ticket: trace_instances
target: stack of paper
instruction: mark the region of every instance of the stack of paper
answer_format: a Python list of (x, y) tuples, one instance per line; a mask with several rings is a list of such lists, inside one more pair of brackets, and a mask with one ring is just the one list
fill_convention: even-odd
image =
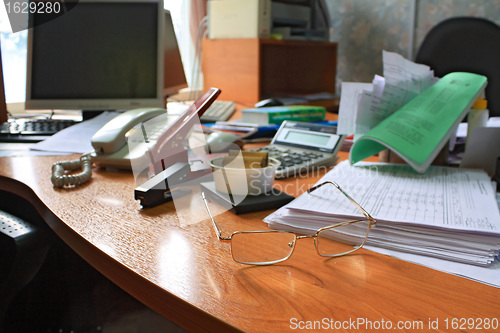
[[(500, 216), (490, 179), (484, 171), (431, 166), (425, 174), (417, 174), (407, 165), (369, 164), (363, 163), (358, 166), (350, 166), (345, 160), (322, 178), (318, 183), (328, 180), (334, 181), (377, 220), (377, 226), (371, 230), (366, 245), (482, 266), (489, 266), (494, 262), (500, 251)], [(347, 206), (333, 201), (326, 205), (324, 198), (332, 188), (322, 187), (316, 191), (324, 190), (323, 196), (315, 196), (305, 193), (287, 205), (265, 218), (271, 228), (289, 230), (312, 235), (319, 228), (335, 223), (335, 218), (342, 216), (359, 217), (349, 204)]]

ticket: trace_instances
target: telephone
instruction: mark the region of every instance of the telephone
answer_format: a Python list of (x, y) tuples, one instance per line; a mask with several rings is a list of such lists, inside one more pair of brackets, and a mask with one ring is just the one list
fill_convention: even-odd
[[(108, 166), (123, 169), (132, 169), (133, 159), (140, 159), (146, 152), (148, 148), (143, 145), (149, 145), (154, 144), (153, 140), (143, 141), (142, 147), (135, 146), (136, 149), (130, 149), (127, 143), (129, 134), (134, 128), (150, 121), (157, 123), (156, 118), (166, 118), (167, 113), (165, 109), (145, 109), (136, 109), (125, 112), (115, 117), (94, 134), (91, 140), (94, 152), (82, 155), (79, 160), (71, 161), (64, 161), (56, 162), (52, 167), (52, 174), (51, 181), (55, 187), (60, 187), (80, 185), (90, 180), (92, 172), (92, 164), (95, 163), (102, 166)], [(82, 172), (74, 174), (74, 172), (80, 170), (81, 168)]]
[[(180, 115), (168, 115), (165, 109), (137, 109), (128, 111), (114, 118), (93, 136), (91, 142), (95, 151), (92, 155), (93, 161), (99, 165), (130, 169), (139, 164), (155, 163), (152, 174), (162, 171), (167, 166), (180, 161), (173, 155), (184, 155), (187, 162), (187, 154), (182, 144), (195, 123), (215, 100), (221, 92), (216, 88), (210, 88), (185, 111)], [(168, 155), (170, 160), (166, 162), (161, 161)]]
[[(52, 183), (57, 187), (71, 186), (82, 184), (90, 179), (91, 163), (124, 169), (132, 169), (137, 165), (149, 164), (151, 176), (162, 171), (177, 162), (187, 162), (187, 152), (183, 144), (196, 121), (220, 95), (220, 90), (216, 88), (210, 88), (200, 97), (181, 115), (168, 115), (165, 109), (135, 109), (120, 114), (105, 125), (92, 137), (91, 142), (94, 149), (93, 153), (81, 156), (80, 160), (59, 162), (53, 166)], [(68, 175), (65, 171), (76, 171), (79, 167), (85, 171), (81, 174), (75, 175)]]
[[(127, 135), (133, 128), (156, 118), (161, 121), (161, 125), (168, 126), (165, 122), (168, 118), (167, 113), (165, 109), (136, 109), (125, 112), (119, 115), (110, 121), (99, 130), (91, 139), (91, 143), (95, 151), (92, 154), (93, 161), (98, 165), (129, 169), (131, 168), (131, 159), (139, 157), (137, 152), (129, 151), (127, 144)], [(144, 154), (144, 151), (138, 154)]]

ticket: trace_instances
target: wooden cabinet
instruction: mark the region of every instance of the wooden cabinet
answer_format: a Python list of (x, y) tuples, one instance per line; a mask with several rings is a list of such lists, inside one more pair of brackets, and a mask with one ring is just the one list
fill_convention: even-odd
[(202, 67), (204, 78), (204, 88), (216, 87), (222, 90), (220, 100), (232, 100), (244, 104), (253, 104), (262, 99), (282, 95), (298, 95), (325, 92), (335, 93), (335, 85), (337, 50), (337, 43), (285, 41), (281, 41), (261, 39), (203, 39), (202, 54)]

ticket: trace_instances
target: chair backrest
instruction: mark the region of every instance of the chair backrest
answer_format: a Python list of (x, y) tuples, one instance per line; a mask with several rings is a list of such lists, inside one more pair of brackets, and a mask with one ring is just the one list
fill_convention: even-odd
[(488, 84), (485, 92), (490, 116), (500, 116), (500, 27), (494, 23), (483, 18), (467, 17), (457, 17), (442, 21), (430, 30), (421, 45), (416, 55), (415, 62), (429, 65), (435, 72), (436, 76), (441, 77), (450, 72), (462, 71), (480, 74), (488, 77)]

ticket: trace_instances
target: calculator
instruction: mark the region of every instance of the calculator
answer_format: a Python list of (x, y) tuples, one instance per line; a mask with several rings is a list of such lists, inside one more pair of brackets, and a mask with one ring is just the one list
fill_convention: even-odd
[(275, 178), (285, 178), (296, 175), (305, 174), (321, 166), (329, 166), (334, 164), (338, 159), (337, 154), (340, 149), (346, 136), (336, 134), (337, 130), (336, 126), (314, 123), (284, 121), (269, 145), (252, 151), (263, 151), (268, 152), (268, 156), (279, 160), (281, 163), (276, 172)]

